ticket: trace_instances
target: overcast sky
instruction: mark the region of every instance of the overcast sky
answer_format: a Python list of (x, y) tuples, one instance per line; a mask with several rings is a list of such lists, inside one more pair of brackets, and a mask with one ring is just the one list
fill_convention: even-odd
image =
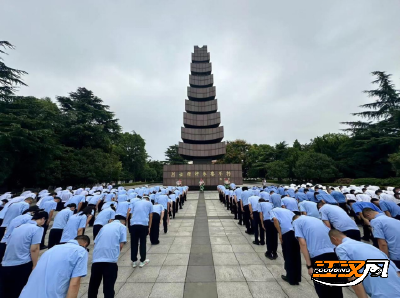
[(166, 148), (179, 142), (190, 67), (191, 54), (194, 45), (207, 45), (210, 53), (222, 124), (225, 128), (225, 140), (244, 139), (251, 143), (272, 144), (285, 140), (291, 145), (296, 138), (302, 143), (322, 134), (338, 132), (344, 127), (338, 122), (355, 120), (349, 113), (359, 111), (358, 106), (371, 100), (361, 91), (371, 88), (371, 71), (380, 70), (393, 74), (394, 81), (400, 90), (400, 2), (395, 0), (325, 1), (237, 1), (175, 1), (171, 0), (155, 1), (64, 1), (0, 0), (0, 40), (7, 40), (17, 47), (17, 51), (10, 51), (5, 61), (7, 65), (30, 72), (24, 79), (29, 86), (20, 89), (20, 94), (46, 97), (64, 96), (78, 87), (85, 87), (91, 90), (107, 104), (119, 119), (124, 131), (136, 130), (146, 141), (146, 148), (152, 159), (163, 160)]

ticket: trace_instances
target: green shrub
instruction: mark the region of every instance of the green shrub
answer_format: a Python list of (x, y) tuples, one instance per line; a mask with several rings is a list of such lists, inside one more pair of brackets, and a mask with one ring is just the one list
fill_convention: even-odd
[(348, 185), (353, 184), (353, 180), (355, 179), (349, 178), (339, 178), (341, 179), (336, 179), (338, 180), (334, 181), (335, 184)]
[(364, 178), (354, 179), (351, 184), (358, 185), (367, 185), (386, 186), (395, 186), (393, 187), (400, 185), (400, 177), (394, 177), (392, 178), (381, 179), (375, 178)]

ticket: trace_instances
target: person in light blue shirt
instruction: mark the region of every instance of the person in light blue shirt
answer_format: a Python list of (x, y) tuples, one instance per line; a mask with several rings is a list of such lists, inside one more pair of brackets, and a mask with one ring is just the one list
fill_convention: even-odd
[(116, 207), (115, 219), (122, 219), (126, 220), (128, 217), (128, 211), (130, 208), (130, 202), (127, 201), (119, 203)]
[(137, 202), (132, 206), (131, 213), (132, 216), (130, 224), (131, 242), (131, 254), (132, 266), (133, 268), (137, 267), (137, 258), (139, 242), (140, 242), (140, 262), (139, 267), (142, 267), (149, 263), (149, 261), (146, 257), (146, 236), (150, 233), (152, 224), (152, 216), (153, 206), (148, 197), (145, 199)]
[(284, 190), (286, 191), (285, 192), (284, 195), (287, 196), (294, 198), (295, 196), (295, 191), (293, 189), (289, 188), (288, 188)]
[(59, 203), (60, 205), (61, 201), (61, 198), (57, 197), (55, 197), (54, 200), (49, 200), (42, 204), (42, 209), (43, 207), (44, 211), (48, 213), (49, 215), (48, 219), (44, 225), (42, 226), (44, 230), (40, 247), (41, 250), (48, 248), (46, 247), (44, 242), (49, 225), (53, 218), (54, 211), (55, 211)]
[(373, 236), (371, 231), (369, 227), (369, 221), (363, 217), (362, 210), (365, 208), (370, 208), (377, 212), (382, 213), (383, 213), (380, 209), (370, 202), (366, 202), (360, 201), (361, 202), (356, 202), (353, 200), (348, 200), (348, 203), (354, 212), (358, 219), (362, 222), (363, 228), (363, 234), (362, 240), (367, 241), (368, 241), (372, 240), (374, 245), (377, 247), (378, 245), (376, 240)]
[(64, 206), (66, 207), (67, 205), (74, 204), (78, 207), (77, 208), (76, 210), (79, 212), (82, 208), (83, 203), (84, 205), (85, 200), (85, 196), (83, 195), (73, 195), (69, 200), (65, 202)]
[[(177, 198), (174, 192), (170, 191), (168, 196), (171, 201), (170, 202), (170, 208), (169, 215), (173, 217), (171, 218), (175, 218), (177, 207), (178, 207)], [(172, 214), (171, 213), (171, 208), (172, 210)]]
[(117, 201), (119, 202), (117, 203), (120, 203), (128, 200), (128, 196), (125, 194), (119, 194), (118, 197)]
[[(278, 243), (278, 233), (271, 219), (270, 211), (275, 207), (271, 202), (267, 202), (263, 201), (265, 199), (260, 199), (259, 206), (259, 212), (262, 229), (265, 231), (267, 251), (266, 250), (265, 255), (268, 259), (273, 260), (278, 257), (277, 251)], [(263, 231), (260, 232), (263, 233)]]
[(308, 192), (306, 188), (305, 191), (304, 191), (307, 197), (307, 200), (310, 201), (317, 203), (318, 201), (316, 197), (315, 199), (314, 192), (310, 191), (309, 190)]
[(126, 195), (127, 193), (127, 192), (124, 188), (122, 191), (121, 189), (118, 193), (118, 196), (122, 195)]
[(371, 199), (371, 202), (381, 209), (387, 216), (392, 217), (398, 220), (400, 220), (400, 206), (399, 206), (394, 202), (390, 201), (386, 201), (377, 199)]
[(347, 213), (348, 211), (347, 203), (346, 201), (346, 197), (339, 191), (335, 191), (334, 188), (330, 188), (329, 187), (328, 192), (337, 202), (340, 207)]
[(47, 251), (42, 255), (35, 268), (32, 272), (26, 285), (21, 293), (20, 298), (54, 298), (77, 297), (80, 286), (81, 278), (87, 275), (88, 253), (85, 248), (90, 244), (90, 240), (88, 236), (82, 235), (62, 245), (58, 245)]
[(320, 192), (315, 192), (314, 195), (318, 202), (319, 201), (323, 200), (326, 203), (333, 205), (338, 205), (337, 201), (330, 195), (326, 193), (319, 191)]
[(294, 230), (292, 224), (292, 219), (295, 214), (291, 211), (287, 209), (278, 207), (270, 211), (271, 218), (273, 219), (274, 225), (277, 229), (282, 247), (283, 256), (284, 256), (286, 275), (282, 275), (281, 278), (285, 281), (292, 285), (298, 285), (301, 280), (301, 260), (299, 244), (295, 236)]
[[(388, 276), (385, 278), (378, 276), (379, 277), (374, 277), (368, 274), (364, 280), (356, 286), (352, 286), (355, 292), (358, 297), (367, 297), (368, 294), (372, 298), (377, 298), (400, 297), (400, 279), (397, 274), (399, 270), (393, 262), (390, 262), (388, 269)], [(371, 245), (359, 241), (355, 241), (345, 236), (344, 234), (337, 230), (330, 230), (329, 235), (332, 243), (337, 246), (335, 252), (340, 260), (350, 261), (361, 260), (381, 259), (388, 260), (388, 257), (382, 251)], [(362, 273), (362, 269), (358, 272)]]
[[(265, 244), (264, 237), (264, 231), (263, 231), (259, 215), (258, 208), (260, 197), (254, 195), (249, 197), (249, 203), (250, 215), (252, 222), (252, 228), (254, 233), (255, 239), (252, 244), (259, 245), (263, 245)], [(261, 239), (259, 241), (259, 234)]]
[(43, 230), (42, 226), (48, 218), (47, 212), (41, 211), (37, 211), (29, 222), (14, 229), (7, 242), (7, 247), (1, 264), (0, 273), (0, 297), (14, 298), (18, 298), (23, 288), (27, 282), (30, 274), (37, 264)]
[(343, 209), (338, 206), (331, 205), (321, 201), (316, 205), (321, 215), (322, 220), (328, 228), (334, 228), (340, 231), (349, 237), (355, 240), (360, 241), (361, 237), (358, 227), (354, 221), (348, 215)]
[(275, 208), (279, 207), (279, 209), (282, 205), (281, 196), (280, 194), (272, 193), (270, 197), (270, 200), (273, 204)]
[(49, 194), (40, 199), (37, 204), (40, 207), (38, 208), (43, 208), (42, 205), (44, 203), (47, 201), (55, 200), (53, 199), (56, 197), (56, 193), (52, 193), (51, 195)]
[(63, 230), (62, 236), (60, 240), (60, 243), (65, 243), (76, 238), (77, 236), (82, 235), (87, 224), (90, 220), (92, 218), (92, 214), (93, 208), (88, 206), (80, 212), (76, 214), (69, 217), (68, 221)]
[(66, 206), (68, 207), (58, 212), (55, 218), (51, 229), (49, 235), (49, 240), (48, 247), (49, 249), (56, 245), (60, 244), (60, 241), (62, 236), (63, 230), (67, 223), (69, 219), (74, 213), (76, 209), (76, 205), (73, 203)]
[(101, 211), (98, 215), (94, 223), (93, 228), (93, 237), (95, 241), (97, 235), (104, 225), (111, 222), (113, 220), (114, 220), (116, 212), (115, 213), (116, 208), (113, 206), (111, 206), (111, 207)]
[(364, 208), (362, 212), (364, 217), (369, 220), (372, 228), (373, 235), (377, 240), (379, 249), (385, 253), (396, 265), (400, 269), (400, 233), (399, 235), (400, 227), (400, 221), (377, 212), (369, 208)]
[(299, 211), (297, 201), (292, 197), (291, 197), (285, 196), (287, 197), (283, 197), (281, 200), (282, 203), (285, 208), (295, 213), (296, 214), (300, 214)]
[(285, 195), (285, 191), (283, 187), (281, 186), (279, 186), (277, 190), (278, 194), (282, 196), (283, 195)]
[(253, 234), (252, 220), (251, 220), (249, 204), (249, 197), (251, 197), (252, 193), (252, 191), (250, 190), (246, 190), (242, 192), (241, 206), (243, 214), (243, 223), (246, 227), (246, 231), (244, 231), (248, 234)]
[(307, 195), (303, 192), (301, 192), (296, 190), (295, 195), (295, 199), (299, 202), (301, 202), (307, 200)]
[(120, 252), (127, 240), (127, 233), (125, 225), (125, 220), (121, 219), (122, 220), (115, 220), (102, 228), (94, 241), (93, 262), (92, 266), (88, 292), (88, 298), (96, 298), (98, 295), (98, 290), (102, 281), (103, 281), (103, 289), (104, 297), (114, 297), (115, 295), (114, 286), (117, 279), (118, 271), (118, 267), (117, 263)]
[(304, 215), (311, 216), (320, 219), (321, 217), (317, 207), (317, 203), (310, 201), (304, 200), (298, 204), (301, 214)]
[(150, 240), (153, 245), (156, 245), (160, 243), (159, 238), (159, 229), (161, 222), (161, 218), (163, 218), (165, 210), (164, 210), (163, 206), (157, 203), (152, 207), (152, 224), (150, 232)]
[[(119, 205), (117, 201), (108, 201), (110, 202), (106, 202), (102, 205), (101, 210), (102, 210), (112, 207), (110, 206), (114, 206), (116, 209), (118, 206)], [(127, 202), (128, 204), (129, 206), (129, 202)]]
[[(302, 215), (303, 216), (295, 215), (293, 218), (293, 224), (295, 235), (299, 242), (300, 248), (305, 260), (309, 275), (312, 276), (313, 272), (313, 268), (316, 261), (339, 261), (334, 251), (334, 246), (331, 242), (328, 234), (329, 228), (319, 219), (313, 217)], [(315, 289), (319, 297), (343, 297), (342, 289), (339, 287), (333, 287), (322, 285), (318, 282), (314, 282)]]
[(104, 196), (104, 200), (105, 204), (107, 202), (113, 201), (116, 196), (115, 193), (106, 193), (105, 198)]
[(167, 233), (168, 229), (168, 220), (169, 222), (168, 212), (169, 208), (168, 197), (166, 194), (162, 194), (158, 196), (157, 203), (163, 206), (164, 210), (165, 210), (163, 218), (162, 218), (164, 230), (164, 233)]

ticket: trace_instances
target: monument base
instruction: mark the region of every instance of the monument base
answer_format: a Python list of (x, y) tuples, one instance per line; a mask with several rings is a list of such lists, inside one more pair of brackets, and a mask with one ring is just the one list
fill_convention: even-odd
[(238, 185), (243, 185), (242, 168), (242, 164), (186, 164), (184, 165), (164, 165), (163, 170), (163, 186), (175, 186), (178, 180), (181, 180), (182, 186), (188, 186), (192, 189), (198, 189), (200, 179), (203, 179), (206, 189), (213, 188), (219, 185), (224, 185), (225, 179), (229, 179), (229, 182)]

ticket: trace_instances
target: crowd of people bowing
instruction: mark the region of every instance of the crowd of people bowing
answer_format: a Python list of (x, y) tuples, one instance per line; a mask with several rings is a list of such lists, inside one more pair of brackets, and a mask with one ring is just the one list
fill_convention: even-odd
[[(375, 186), (326, 187), (319, 185), (314, 186), (310, 184), (283, 186), (237, 187), (232, 183), (228, 185), (217, 186), (220, 201), (238, 219), (238, 224), (246, 226), (246, 233), (254, 236), (253, 245), (266, 245), (265, 257), (271, 260), (277, 260), (278, 236), (281, 244), (286, 274), (280, 277), (294, 287), (301, 282), (301, 261), (300, 252), (303, 254), (309, 275), (313, 274), (316, 261), (360, 260), (377, 259), (390, 260), (388, 278), (367, 276), (364, 281), (352, 287), (359, 298), (369, 297), (400, 297), (400, 278), (398, 274), (400, 266), (400, 187), (392, 187), (382, 190)], [(314, 281), (316, 293), (321, 298), (343, 298), (342, 287), (325, 285)], [(362, 238), (359, 226), (363, 228)], [(328, 277), (322, 281), (330, 282)], [(373, 245), (365, 243), (372, 241)]]
[[(15, 196), (9, 192), (1, 195), (0, 216), (0, 297), (15, 298), (77, 298), (79, 290), (81, 277), (87, 276), (88, 250), (91, 240), (85, 233), (86, 226), (92, 226), (94, 246), (88, 293), (89, 298), (97, 297), (100, 285), (103, 280), (103, 293), (105, 298), (110, 298), (115, 296), (114, 287), (118, 272), (117, 262), (120, 252), (127, 241), (127, 229), (130, 234), (132, 268), (142, 268), (150, 262), (146, 257), (146, 239), (149, 234), (152, 245), (159, 244), (159, 233), (160, 227), (167, 234), (169, 221), (182, 209), (187, 199), (188, 186), (167, 187), (157, 186), (150, 187), (146, 186), (127, 190), (123, 186), (114, 189), (112, 185), (99, 185), (91, 188), (65, 189), (58, 188), (51, 192), (43, 190), (38, 193), (27, 191)], [(45, 243), (47, 231), (52, 221), (47, 246)], [(39, 251), (47, 249), (39, 259)], [(140, 257), (138, 261), (138, 250)]]

